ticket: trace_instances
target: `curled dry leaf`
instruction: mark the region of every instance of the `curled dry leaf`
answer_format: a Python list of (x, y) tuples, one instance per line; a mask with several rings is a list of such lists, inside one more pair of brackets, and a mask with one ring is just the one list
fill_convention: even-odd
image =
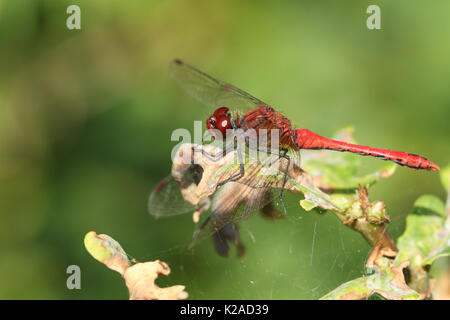
[(179, 300), (188, 298), (188, 294), (185, 290), (184, 292), (185, 286), (179, 285), (163, 288), (158, 287), (155, 283), (155, 280), (161, 275), (170, 275), (170, 268), (166, 263), (159, 260), (155, 261), (142, 263), (138, 263), (126, 269), (123, 275), (130, 293), (130, 300)]
[(159, 275), (170, 275), (170, 269), (167, 264), (159, 260), (142, 263), (137, 263), (131, 266), (127, 256), (119, 243), (109, 236), (104, 234), (99, 235), (92, 231), (85, 235), (84, 242), (87, 251), (97, 260), (103, 263), (109, 268), (121, 274), (125, 280), (130, 293), (130, 300), (173, 300), (186, 299), (188, 295), (183, 285), (177, 285), (165, 288), (158, 287), (155, 282)]

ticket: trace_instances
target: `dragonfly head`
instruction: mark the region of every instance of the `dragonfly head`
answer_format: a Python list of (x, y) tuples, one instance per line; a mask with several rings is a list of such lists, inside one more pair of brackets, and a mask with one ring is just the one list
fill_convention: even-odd
[(222, 138), (225, 139), (226, 135), (226, 131), (227, 129), (231, 129), (231, 121), (229, 111), (229, 109), (225, 107), (221, 107), (216, 110), (213, 115), (208, 118), (207, 121), (207, 127), (208, 129), (215, 138), (217, 138), (214, 129), (218, 130), (222, 134)]

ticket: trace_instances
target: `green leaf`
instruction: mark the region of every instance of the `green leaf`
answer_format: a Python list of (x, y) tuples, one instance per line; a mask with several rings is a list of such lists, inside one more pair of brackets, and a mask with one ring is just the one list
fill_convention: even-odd
[(413, 213), (415, 215), (429, 215), (434, 216), (432, 215), (440, 216), (444, 219), (446, 216), (444, 203), (438, 198), (432, 195), (423, 195), (416, 200), (414, 204), (414, 208)]
[(346, 300), (365, 299), (373, 294), (377, 293), (388, 299), (401, 300), (419, 299), (420, 295), (415, 291), (407, 286), (405, 283), (402, 270), (408, 263), (403, 264), (392, 268), (388, 268), (381, 272), (377, 272), (372, 275), (355, 279), (343, 284), (321, 298), (323, 300)]
[(333, 203), (338, 207), (344, 210), (346, 210), (350, 208), (353, 204), (356, 198), (355, 193), (333, 193), (329, 196), (331, 197)]
[(88, 252), (97, 260), (103, 263), (111, 269), (123, 274), (124, 270), (130, 265), (127, 255), (118, 242), (109, 236), (104, 234), (97, 235), (95, 231), (91, 231), (86, 234), (84, 238), (84, 244)]
[(320, 298), (320, 300), (357, 300), (364, 299), (371, 295), (372, 291), (367, 285), (368, 277), (362, 277), (349, 281), (341, 285), (332, 291)]
[(300, 204), (305, 211), (309, 211), (318, 206), (317, 205), (317, 204), (311, 201), (307, 200), (302, 200), (301, 199)]
[(425, 195), (418, 198), (414, 205), (413, 213), (407, 217), (406, 228), (402, 236), (398, 239), (397, 244), (399, 251), (399, 255), (396, 260), (401, 261), (405, 259), (410, 259), (413, 267), (416, 263), (420, 263), (422, 267), (432, 264), (435, 259), (442, 256), (450, 254), (449, 249), (449, 232), (445, 227), (445, 210), (443, 202), (437, 197), (430, 195)]
[(437, 259), (443, 257), (450, 256), (450, 248), (448, 245), (447, 247), (443, 247), (441, 248), (432, 255), (428, 256), (425, 260), (424, 258), (424, 265), (431, 265)]
[[(305, 210), (307, 210), (306, 208), (320, 207), (328, 210), (343, 211), (343, 208), (339, 207), (338, 203), (334, 203), (329, 195), (323, 192), (314, 185), (309, 178), (307, 179), (293, 179), (289, 177), (287, 182), (292, 186), (295, 191), (298, 191), (304, 194), (305, 198), (301, 204), (303, 205), (307, 203)], [(307, 177), (307, 173), (303, 173), (306, 177)]]

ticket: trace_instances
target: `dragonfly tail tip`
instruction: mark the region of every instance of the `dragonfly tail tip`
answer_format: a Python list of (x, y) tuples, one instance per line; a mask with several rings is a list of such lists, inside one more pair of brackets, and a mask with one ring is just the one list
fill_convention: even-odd
[(436, 171), (440, 171), (440, 167), (435, 164), (431, 162), (430, 163), (429, 168), (431, 169), (429, 170)]

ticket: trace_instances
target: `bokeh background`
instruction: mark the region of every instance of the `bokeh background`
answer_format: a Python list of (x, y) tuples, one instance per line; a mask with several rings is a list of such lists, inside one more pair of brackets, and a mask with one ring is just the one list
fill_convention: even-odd
[[(171, 171), (170, 152), (177, 143), (169, 139), (175, 128), (193, 129), (193, 120), (205, 120), (211, 112), (183, 92), (169, 75), (168, 64), (174, 58), (181, 58), (218, 78), (232, 83), (271, 104), (284, 113), (298, 126), (329, 136), (338, 128), (353, 124), (357, 141), (362, 144), (420, 153), (442, 166), (449, 162), (450, 76), (450, 2), (445, 0), (432, 2), (404, 0), (390, 1), (232, 1), (0, 0), (0, 299), (128, 299), (128, 293), (119, 274), (109, 270), (89, 256), (83, 245), (84, 234), (91, 230), (108, 234), (118, 240), (128, 253), (140, 261), (160, 259), (171, 265), (172, 275), (157, 280), (160, 285), (185, 284), (192, 299), (316, 299), (342, 283), (364, 274), (364, 265), (370, 249), (360, 235), (343, 226), (331, 215), (305, 212), (296, 205), (299, 196), (288, 195), (289, 215), (280, 221), (267, 221), (257, 215), (241, 223), (241, 236), (247, 247), (246, 257), (238, 259), (233, 248), (229, 259), (218, 257), (209, 239), (190, 250), (186, 248), (195, 226), (190, 215), (155, 221), (147, 213), (147, 199), (154, 186)], [(405, 218), (417, 196), (427, 193), (446, 198), (437, 173), (398, 168), (396, 175), (371, 188), (371, 198), (385, 201), (392, 220), (389, 229), (394, 239), (403, 233)], [(381, 6), (382, 30), (368, 30), (366, 9), (371, 3)], [(82, 290), (68, 290), (66, 268), (73, 263), (81, 267)], [(68, 30), (66, 7), (75, 3), (81, 7), (81, 30)], [(364, 165), (369, 168), (379, 165), (378, 161), (364, 158)]]

